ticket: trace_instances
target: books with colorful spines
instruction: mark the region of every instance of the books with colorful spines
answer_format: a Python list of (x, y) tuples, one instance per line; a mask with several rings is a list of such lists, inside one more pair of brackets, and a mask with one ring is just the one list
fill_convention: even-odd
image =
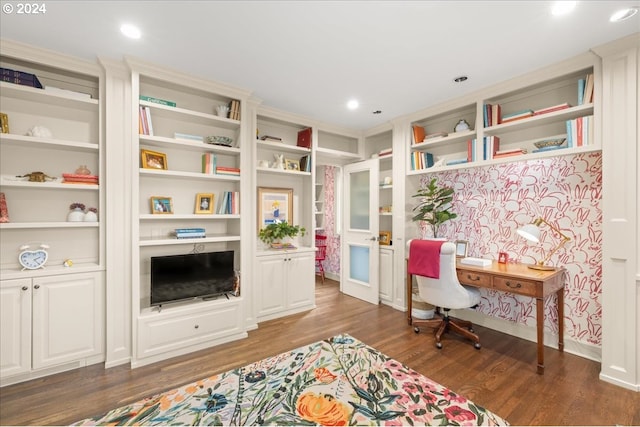
[(139, 133), (142, 135), (152, 135), (149, 124), (150, 124), (150, 115), (147, 110), (149, 109), (144, 106), (139, 106)]
[(140, 95), (139, 98), (141, 100), (154, 103), (172, 107), (176, 107), (176, 103), (175, 102), (157, 98), (144, 95)]
[(217, 157), (215, 153), (203, 153), (202, 156), (202, 173), (208, 174), (212, 174), (216, 171), (217, 163)]
[(483, 105), (483, 117), (484, 127), (490, 127), (491, 125), (491, 112), (490, 114), (491, 108), (491, 104), (487, 103)]
[(467, 143), (467, 158), (468, 162), (472, 162), (476, 160), (476, 141), (478, 141), (474, 138), (475, 139), (468, 140)]
[(492, 121), (492, 125), (497, 125), (502, 123), (501, 116), (502, 118), (501, 111), (501, 105), (499, 104), (496, 104), (492, 105), (491, 113)]
[(413, 134), (412, 132), (413, 138), (413, 142), (414, 144), (418, 144), (424, 141), (425, 137), (425, 128), (421, 126), (417, 125), (413, 125)]
[(425, 135), (424, 140), (436, 138), (449, 136), (447, 132), (438, 132), (436, 133)]
[(302, 130), (298, 131), (297, 138), (297, 146), (300, 147), (307, 148), (311, 149), (312, 139), (312, 128), (307, 128)]
[(533, 110), (529, 109), (524, 109), (526, 110), (522, 110), (512, 113), (506, 114), (502, 116), (501, 123), (505, 123), (533, 116)]
[(215, 169), (215, 173), (217, 174), (226, 175), (232, 175), (239, 176), (240, 174), (240, 168), (230, 167), (217, 166)]
[(565, 102), (565, 103), (560, 104), (552, 106), (539, 109), (534, 111), (534, 115), (539, 115), (548, 113), (561, 110), (566, 109), (571, 107), (571, 105)]
[(13, 70), (8, 68), (0, 68), (1, 71), (0, 76), (0, 80), (21, 85), (26, 86), (42, 89), (43, 87), (36, 75), (31, 73), (27, 73), (22, 71)]
[(500, 138), (497, 136), (489, 136), (483, 138), (483, 160), (490, 160), (495, 154), (499, 149)]

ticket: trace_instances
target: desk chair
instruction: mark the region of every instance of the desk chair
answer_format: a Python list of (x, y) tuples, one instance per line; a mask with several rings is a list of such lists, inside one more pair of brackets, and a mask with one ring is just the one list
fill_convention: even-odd
[(323, 262), (326, 256), (326, 243), (327, 235), (320, 235), (316, 234), (315, 239), (316, 254), (315, 258), (316, 268), (316, 274), (321, 276), (322, 283), (324, 284), (325, 275), (324, 274)]
[[(461, 285), (457, 278), (456, 265), (456, 245), (451, 242), (444, 242), (440, 248), (439, 263), (439, 277), (435, 278), (415, 275), (421, 299), (439, 308), (435, 319), (425, 320), (412, 320), (416, 334), (420, 332), (419, 326), (435, 327), (436, 348), (442, 349), (441, 337), (445, 331), (452, 330), (473, 341), (475, 349), (480, 349), (479, 337), (473, 331), (471, 322), (452, 318), (448, 314), (450, 309), (472, 308), (480, 302), (480, 291), (475, 288)], [(411, 259), (411, 239), (407, 244), (408, 259)]]

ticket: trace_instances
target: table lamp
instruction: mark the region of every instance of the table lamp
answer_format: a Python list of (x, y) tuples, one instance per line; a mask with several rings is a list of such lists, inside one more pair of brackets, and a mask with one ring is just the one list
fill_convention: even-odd
[(540, 240), (540, 225), (545, 224), (560, 236), (563, 240), (554, 249), (550, 251), (544, 259), (539, 261), (534, 265), (530, 265), (529, 268), (539, 270), (543, 270), (548, 271), (555, 270), (556, 267), (544, 265), (550, 258), (552, 254), (553, 254), (566, 243), (571, 240), (568, 236), (564, 235), (560, 230), (542, 218), (538, 218), (530, 224), (524, 226), (517, 230), (518, 234), (528, 240), (538, 243)]

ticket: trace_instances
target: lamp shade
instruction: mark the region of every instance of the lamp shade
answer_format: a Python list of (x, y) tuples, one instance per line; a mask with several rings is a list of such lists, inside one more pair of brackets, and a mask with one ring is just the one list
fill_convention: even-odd
[(534, 224), (528, 224), (517, 230), (518, 234), (528, 240), (538, 243), (540, 240), (540, 231), (539, 227)]

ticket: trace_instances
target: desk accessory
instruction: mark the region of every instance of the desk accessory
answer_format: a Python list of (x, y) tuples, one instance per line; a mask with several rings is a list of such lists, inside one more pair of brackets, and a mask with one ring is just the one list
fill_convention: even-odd
[(492, 263), (492, 261), (488, 259), (469, 257), (465, 257), (460, 260), (460, 263), (468, 265), (478, 266), (483, 267), (490, 266)]
[(556, 247), (550, 251), (544, 259), (539, 261), (534, 265), (530, 265), (529, 268), (539, 270), (548, 271), (555, 270), (555, 267), (545, 265), (552, 255), (566, 243), (571, 240), (569, 237), (564, 234), (556, 227), (551, 224), (543, 218), (538, 218), (530, 224), (524, 226), (517, 230), (518, 234), (528, 240), (538, 243), (540, 240), (540, 232), (541, 234), (540, 225), (545, 224), (562, 238), (561, 242)]
[(34, 270), (38, 269), (43, 268), (48, 258), (48, 250), (49, 246), (45, 244), (40, 245), (39, 249), (34, 250), (30, 250), (30, 245), (26, 244), (20, 247), (19, 260), (20, 264), (23, 268), (23, 270)]

